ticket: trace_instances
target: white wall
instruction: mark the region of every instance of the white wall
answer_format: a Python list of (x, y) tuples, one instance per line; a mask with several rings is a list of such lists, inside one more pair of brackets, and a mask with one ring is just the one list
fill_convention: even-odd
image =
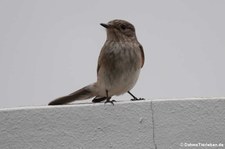
[(225, 98), (210, 98), (206, 99), (184, 99), (148, 100), (136, 102), (118, 102), (113, 106), (109, 104), (79, 104), (63, 106), (40, 107), (9, 109), (4, 109), (0, 110), (0, 149), (26, 149), (30, 148), (35, 149), (51, 148), (58, 149), (96, 149), (105, 149), (109, 148), (116, 149), (125, 149), (132, 148), (143, 149), (156, 148), (161, 149), (172, 148), (170, 149), (191, 148), (195, 148), (186, 145), (199, 145), (199, 143), (209, 143), (225, 146)]

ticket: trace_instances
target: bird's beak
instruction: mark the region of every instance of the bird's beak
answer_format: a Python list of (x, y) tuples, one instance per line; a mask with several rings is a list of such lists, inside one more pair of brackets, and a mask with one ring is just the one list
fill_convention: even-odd
[(106, 28), (106, 29), (109, 28), (109, 25), (104, 23), (100, 23), (100, 25)]

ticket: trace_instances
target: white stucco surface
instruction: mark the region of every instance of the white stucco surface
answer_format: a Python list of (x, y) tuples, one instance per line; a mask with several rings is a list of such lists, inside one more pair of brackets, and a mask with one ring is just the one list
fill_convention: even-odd
[(113, 106), (109, 104), (104, 105), (103, 103), (97, 104), (79, 104), (62, 106), (18, 108), (10, 109), (4, 109), (0, 110), (0, 149), (41, 149), (45, 148), (52, 149), (127, 149), (155, 149), (157, 145), (157, 149), (171, 149), (194, 148), (193, 145), (199, 145), (195, 148), (202, 148), (202, 145), (215, 145), (209, 148), (225, 148), (225, 98), (203, 98), (201, 99), (170, 99), (150, 100), (131, 102), (118, 102)]

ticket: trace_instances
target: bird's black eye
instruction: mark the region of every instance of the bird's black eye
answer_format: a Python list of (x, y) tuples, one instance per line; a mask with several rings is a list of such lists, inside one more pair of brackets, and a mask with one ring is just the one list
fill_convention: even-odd
[(120, 28), (123, 30), (127, 29), (126, 28), (126, 26), (122, 24), (121, 26), (120, 24)]

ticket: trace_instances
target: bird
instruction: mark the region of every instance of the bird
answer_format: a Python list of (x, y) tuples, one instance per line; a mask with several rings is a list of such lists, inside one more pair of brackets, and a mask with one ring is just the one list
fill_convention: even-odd
[(127, 93), (131, 95), (133, 100), (142, 100), (145, 98), (138, 98), (131, 93), (130, 91), (135, 85), (139, 77), (140, 72), (143, 67), (145, 59), (143, 47), (142, 46), (137, 39), (134, 25), (129, 22), (125, 20), (117, 19), (112, 20), (107, 23), (100, 23), (106, 30), (107, 35), (106, 40), (101, 50), (98, 58), (97, 67), (97, 81), (86, 86), (70, 94), (56, 99), (50, 102), (48, 105), (58, 105), (67, 104), (74, 101), (88, 99), (93, 98), (92, 102), (95, 103), (105, 101), (105, 103), (110, 103), (114, 105), (115, 100), (110, 100), (112, 96), (118, 96)]

